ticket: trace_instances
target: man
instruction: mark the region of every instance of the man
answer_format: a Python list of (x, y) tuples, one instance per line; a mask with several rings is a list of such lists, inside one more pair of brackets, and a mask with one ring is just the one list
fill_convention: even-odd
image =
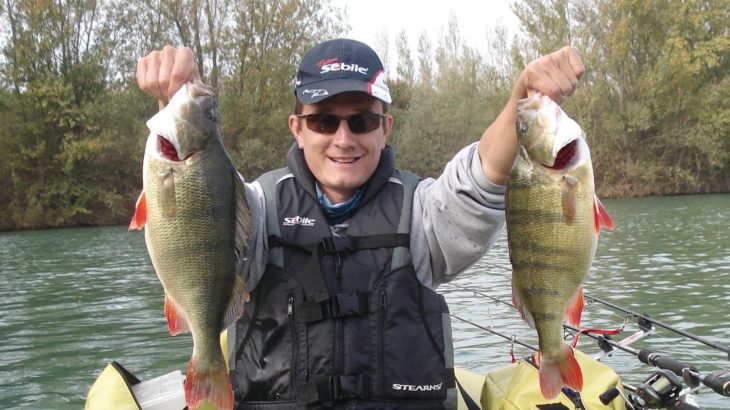
[[(539, 91), (558, 101), (572, 94), (584, 70), (580, 57), (569, 46), (530, 63), (519, 76), (507, 105), (478, 141), (464, 148), (449, 162), (440, 178), (422, 180), (395, 168), (391, 149), (386, 143), (394, 122), (386, 110), (391, 101), (381, 61), (371, 48), (354, 40), (338, 39), (318, 44), (304, 56), (298, 70), (295, 88), (297, 107), (287, 122), (296, 141), (288, 153), (286, 168), (267, 173), (246, 187), (256, 226), (243, 275), (252, 297), (244, 315), (228, 334), (236, 349), (230, 363), (237, 408), (454, 408), (453, 356), (448, 311), (443, 298), (433, 290), (438, 284), (448, 281), (479, 259), (493, 244), (504, 223), (504, 185), (517, 152), (516, 111), (517, 101)], [(136, 75), (140, 88), (164, 104), (184, 82), (200, 80), (191, 50), (168, 47), (140, 59)]]

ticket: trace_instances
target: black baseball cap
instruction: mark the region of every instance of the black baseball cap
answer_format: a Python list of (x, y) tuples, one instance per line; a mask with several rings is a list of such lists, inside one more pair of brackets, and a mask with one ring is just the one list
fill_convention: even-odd
[(303, 58), (296, 75), (294, 92), (298, 100), (304, 104), (310, 104), (318, 102), (340, 93), (353, 91), (366, 93), (386, 103), (391, 104), (391, 97), (386, 81), (386, 74), (380, 59), (372, 48), (361, 42), (349, 39), (336, 39), (321, 43), (310, 50)]

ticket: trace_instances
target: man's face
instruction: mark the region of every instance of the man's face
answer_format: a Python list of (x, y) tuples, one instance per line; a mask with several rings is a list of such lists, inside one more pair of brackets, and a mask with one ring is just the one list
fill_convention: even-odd
[[(363, 185), (373, 174), (379, 162), (381, 154), (392, 125), (392, 117), (388, 116), (382, 119), (382, 124), (370, 132), (357, 134), (351, 131), (346, 121), (340, 121), (339, 127), (334, 134), (319, 133), (308, 128), (306, 120), (292, 115), (289, 119), (289, 126), (304, 154), (305, 159), (310, 170), (319, 183), (320, 188), (332, 203), (341, 203), (350, 198), (356, 189)], [(380, 101), (364, 93), (353, 92), (336, 95), (315, 104), (304, 104), (301, 114), (332, 114), (343, 117), (365, 112), (383, 113), (383, 107)]]

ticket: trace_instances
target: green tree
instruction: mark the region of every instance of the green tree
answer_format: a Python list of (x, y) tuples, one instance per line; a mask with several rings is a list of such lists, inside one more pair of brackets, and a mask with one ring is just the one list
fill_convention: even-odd
[(231, 35), (225, 42), (226, 56), (226, 71), (231, 74), (222, 82), (220, 94), (223, 138), (239, 170), (245, 177), (250, 179), (267, 170), (283, 165), (286, 153), (293, 140), (287, 126), (287, 117), (294, 109), (293, 78), (298, 62), (306, 51), (317, 42), (337, 36), (348, 28), (339, 18), (341, 11), (331, 6), (329, 1), (295, 0), (277, 1), (248, 0), (235, 3), (233, 10), (234, 19)]
[(434, 53), (435, 69), (431, 72), (429, 66), (431, 62), (428, 43), (425, 37), (421, 38), (420, 77), (415, 85), (408, 111), (402, 114), (394, 132), (394, 145), (397, 149), (399, 165), (424, 176), (435, 176), (439, 174), (448, 160), (461, 148), (480, 138), (483, 131), (494, 119), (503, 105), (505, 92), (500, 84), (488, 76), (491, 71), (480, 55), (462, 40), (455, 17), (451, 16), (447, 29)]
[(557, 40), (569, 29), (573, 43), (583, 54), (588, 71), (579, 92), (566, 104), (566, 110), (582, 124), (592, 148), (599, 189), (611, 196), (708, 192), (727, 190), (728, 168), (727, 88), (730, 9), (723, 0), (698, 1), (655, 0), (649, 2), (634, 0), (608, 1), (573, 1), (568, 14), (574, 19), (568, 25), (560, 16), (563, 2), (531, 0), (516, 8), (527, 35), (520, 58), (533, 54), (547, 52), (546, 45), (558, 46)]

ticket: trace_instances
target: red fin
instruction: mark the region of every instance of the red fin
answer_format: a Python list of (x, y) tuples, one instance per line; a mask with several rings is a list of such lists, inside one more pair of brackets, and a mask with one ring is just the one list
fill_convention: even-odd
[(581, 391), (583, 386), (582, 371), (572, 349), (568, 345), (564, 345), (564, 355), (560, 358), (556, 360), (550, 360), (542, 358), (538, 373), (540, 382), (541, 394), (547, 399), (553, 399), (559, 394), (563, 385), (565, 385), (577, 391)]
[(594, 209), (595, 231), (597, 234), (600, 230), (601, 226), (605, 227), (610, 230), (614, 230), (614, 224), (611, 217), (610, 217), (605, 208), (600, 201), (597, 196), (594, 195)]
[(584, 306), (584, 300), (582, 288), (579, 287), (576, 296), (572, 299), (570, 304), (566, 312), (566, 322), (571, 325), (576, 327), (580, 326), (581, 317)]
[(129, 225), (128, 230), (140, 230), (145, 226), (147, 213), (146, 200), (145, 191), (142, 191), (136, 203), (135, 212)]
[(166, 292), (165, 294), (164, 311), (167, 320), (170, 334), (174, 336), (184, 332), (190, 332), (187, 316), (185, 314)]
[(213, 366), (205, 369), (199, 367), (194, 354), (188, 365), (185, 382), (185, 395), (187, 404), (189, 409), (195, 409), (205, 401), (209, 402), (216, 410), (229, 410), (233, 409), (234, 402), (233, 393), (228, 373), (222, 355), (220, 357)]

